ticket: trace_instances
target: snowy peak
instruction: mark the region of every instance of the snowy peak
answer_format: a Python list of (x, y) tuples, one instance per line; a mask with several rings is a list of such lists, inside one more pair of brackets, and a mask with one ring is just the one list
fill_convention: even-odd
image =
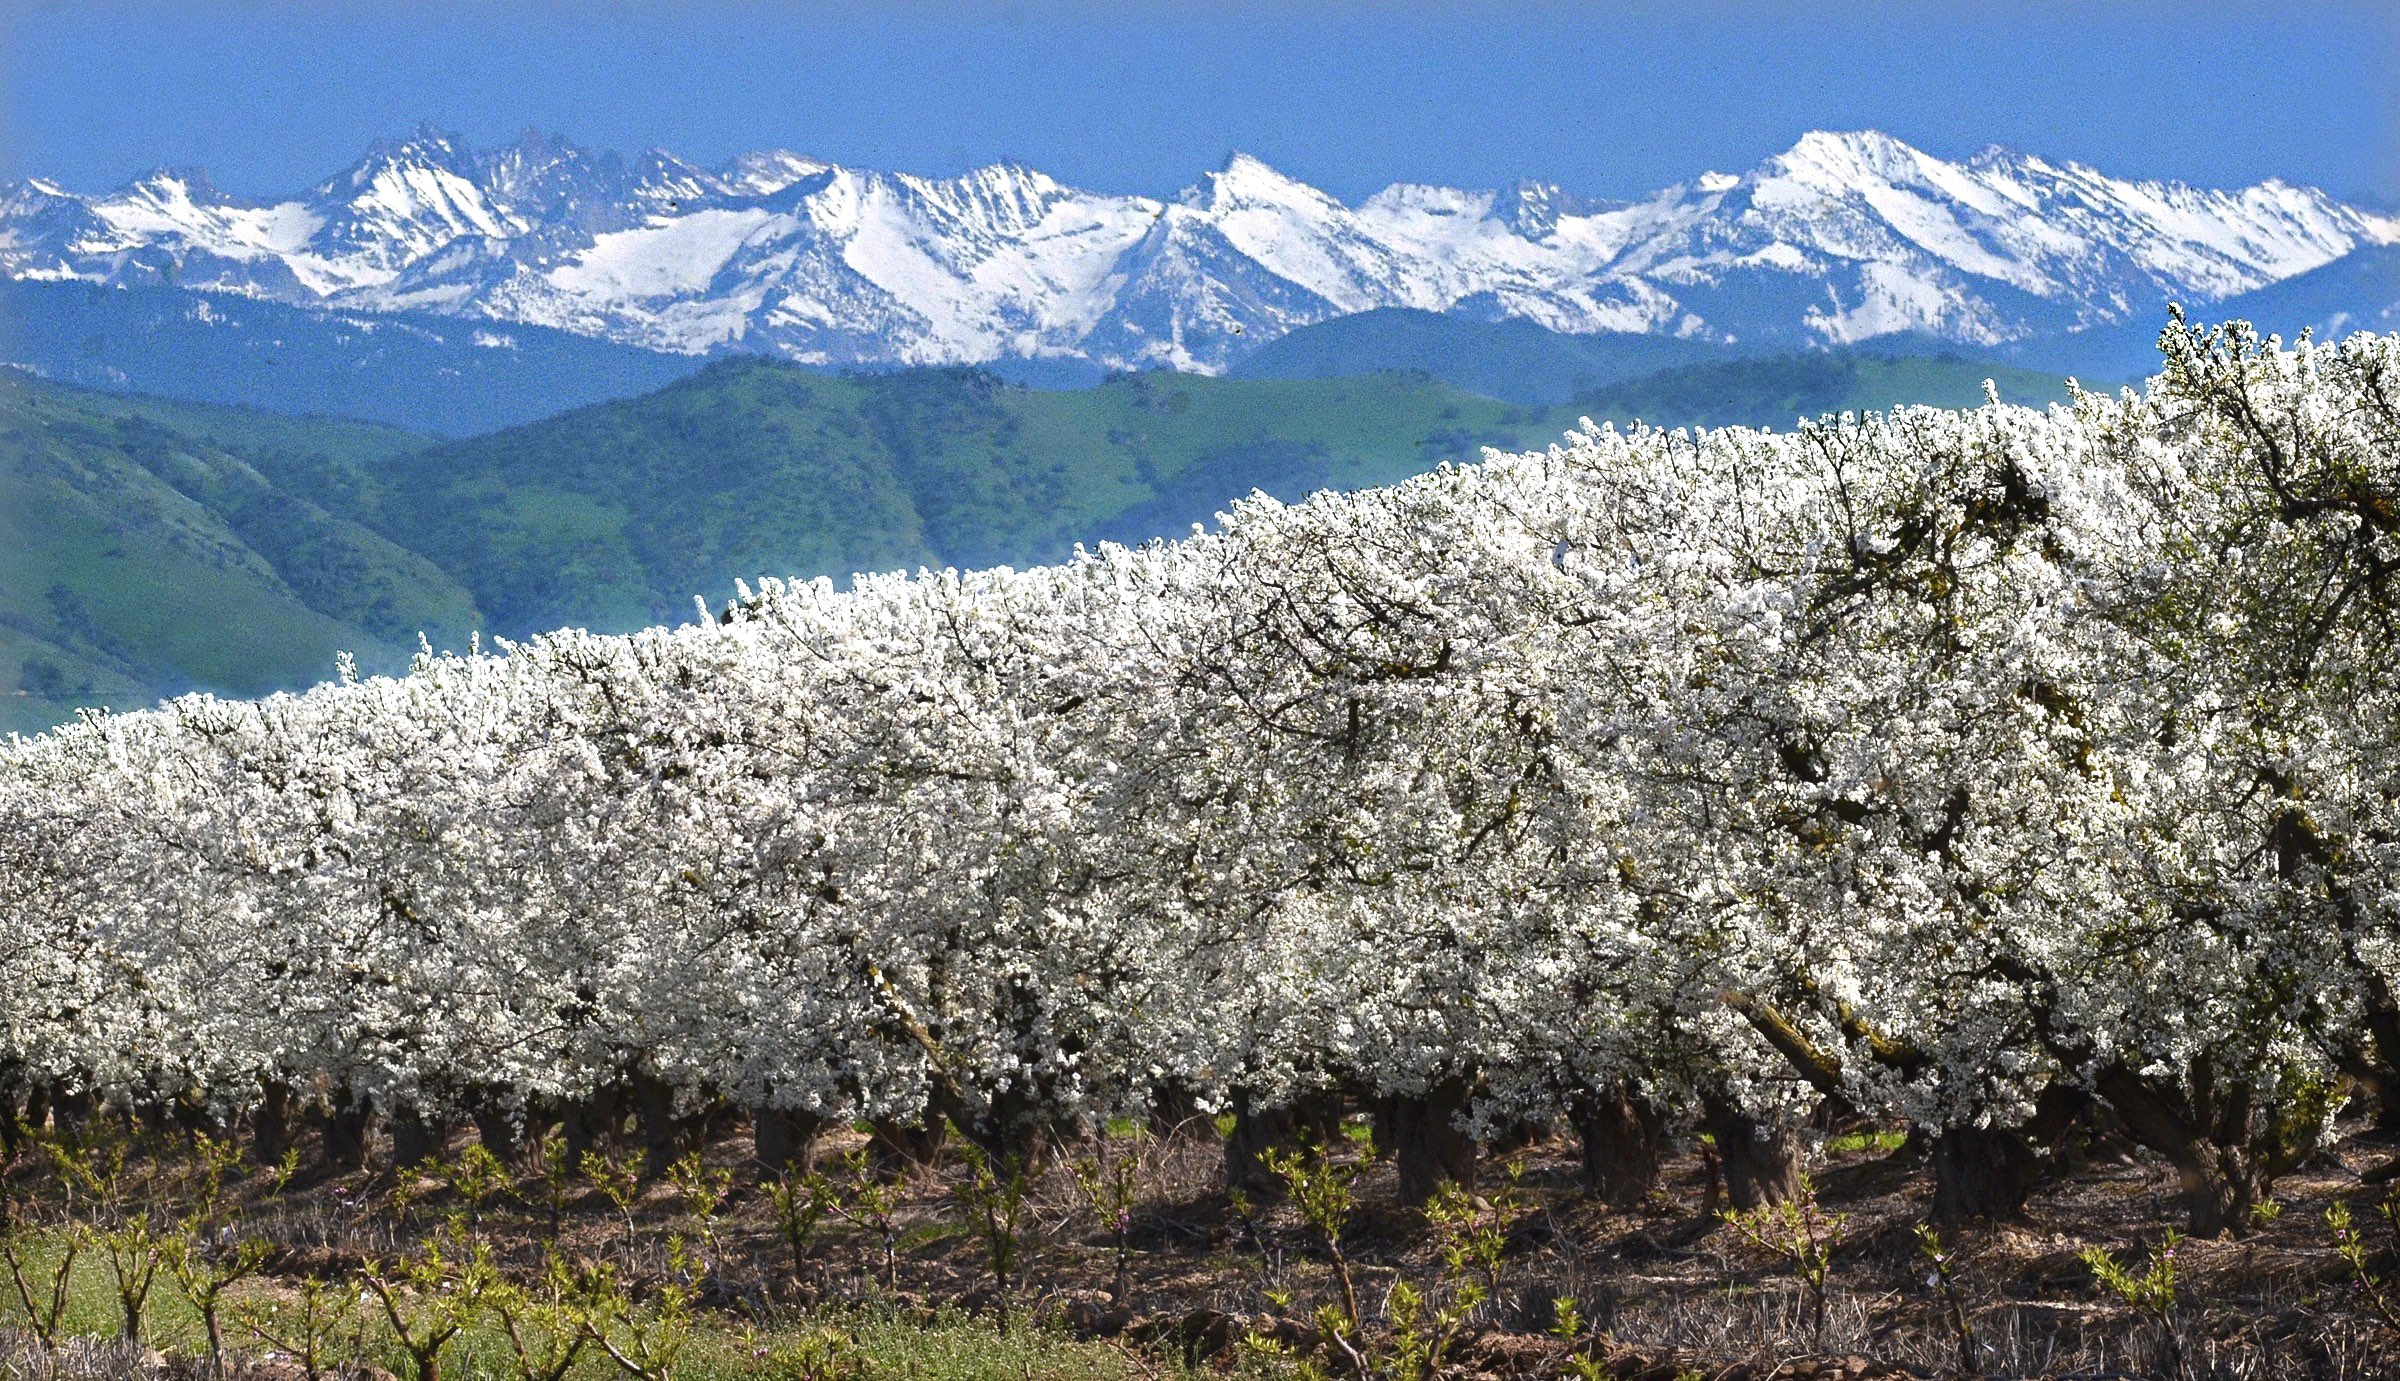
[(528, 213), (538, 213), (621, 186), (626, 176), (623, 162), (614, 153), (596, 155), (560, 137), (528, 128), (516, 142), (471, 161), (463, 171), (493, 200)]
[(769, 150), (742, 154), (731, 160), (714, 177), (729, 195), (758, 197), (770, 195), (806, 178), (827, 171), (832, 165), (785, 150)]
[(1978, 345), (2150, 316), (2167, 297), (2201, 304), (2260, 289), (2400, 238), (2400, 223), (2277, 179), (2231, 191), (2117, 177), (1993, 145), (1953, 162), (1876, 131), (1811, 131), (1743, 173), (1710, 172), (1631, 203), (1601, 203), (1530, 178), (1498, 191), (1398, 183), (1353, 206), (1242, 152), (1168, 200), (1084, 191), (1010, 160), (939, 178), (842, 167), (788, 150), (758, 150), (706, 169), (657, 148), (626, 158), (535, 130), (490, 151), (429, 125), (372, 146), (355, 165), (291, 199), (259, 205), (221, 195), (198, 170), (161, 169), (106, 195), (82, 196), (37, 179), (0, 189), (0, 275), (159, 283), (359, 311), (420, 310), (550, 327), (688, 353), (737, 348), (832, 364), (934, 363), (1068, 355), (1114, 365), (1217, 369), (1283, 333), (1334, 316), (1393, 306), (1530, 322), (1564, 332), (1651, 332), (1791, 347), (1915, 332)]
[(1769, 159), (1761, 166), (1824, 185), (1857, 185), (1876, 180), (1906, 180), (1923, 177), (1928, 164), (1939, 162), (1897, 139), (1873, 130), (1840, 132), (1818, 130), (1804, 133), (1790, 149)]
[(1012, 161), (992, 164), (944, 181), (898, 174), (895, 181), (932, 216), (944, 225), (969, 231), (1021, 235), (1040, 225), (1062, 201), (1081, 196), (1043, 174)]
[(1215, 212), (1258, 206), (1340, 210), (1340, 202), (1305, 182), (1286, 176), (1261, 159), (1247, 153), (1235, 152), (1216, 170), (1203, 176), (1202, 181), (1183, 195), (1185, 204)]
[(402, 140), (377, 142), (352, 169), (318, 186), (301, 208), (318, 222), (306, 245), (321, 272), (354, 287), (388, 281), (413, 263), (464, 237), (506, 238), (529, 230), (532, 221), (513, 215), (486, 190), (489, 171), (456, 137), (427, 125)]

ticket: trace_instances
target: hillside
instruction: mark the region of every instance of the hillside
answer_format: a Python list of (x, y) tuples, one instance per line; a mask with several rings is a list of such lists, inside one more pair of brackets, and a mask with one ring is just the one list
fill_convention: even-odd
[[(2321, 341), (2337, 340), (2356, 331), (2390, 331), (2400, 326), (2400, 245), (2365, 246), (2318, 268), (2191, 312), (2194, 321), (2211, 322), (2240, 319), (2292, 342), (2306, 329)], [(2129, 322), (2011, 344), (1999, 352), (2003, 357), (2034, 367), (2075, 373), (2084, 378), (2140, 379), (2158, 369), (2157, 341), (2163, 320)]]
[(345, 479), (422, 440), (388, 429), (95, 394), (0, 373), (0, 731), (34, 729), (66, 717), (80, 704), (136, 705), (190, 687), (251, 695), (326, 678), (339, 651), (352, 650), (369, 668), (398, 664), (421, 630), (454, 641), (481, 622), (470, 598), (431, 564), (278, 483), (277, 476), (302, 481), (338, 501)]
[(567, 407), (640, 393), (695, 370), (701, 361), (532, 326), (495, 324), (409, 314), (363, 315), (162, 286), (106, 287), (86, 282), (0, 281), (0, 360), (61, 382), (210, 403), (267, 407), (292, 414), (337, 414), (450, 436), (466, 436), (537, 419)]
[(616, 629), (688, 615), (694, 594), (722, 598), (735, 577), (761, 574), (834, 574), (932, 564), (973, 566), (1058, 559), (1082, 541), (1176, 535), (1255, 488), (1293, 499), (1319, 488), (1379, 484), (1494, 447), (1546, 443), (1565, 421), (1394, 373), (1334, 382), (1239, 381), (1167, 374), (1124, 375), (1079, 392), (1030, 391), (968, 368), (836, 378), (748, 358), (722, 362), (655, 393), (405, 457), (382, 471), (383, 488), (362, 517), (462, 580), (502, 634), (520, 634), (564, 622)]
[(1955, 408), (1981, 405), (1985, 380), (1992, 380), (2004, 402), (2037, 407), (2067, 399), (2063, 377), (2024, 368), (1950, 356), (1926, 357), (1814, 352), (1686, 366), (1613, 384), (1581, 394), (1570, 408), (1599, 421), (1643, 421), (1662, 426), (1740, 426), (1786, 428), (1799, 419), (1912, 404)]
[(1316, 379), (1347, 377), (1382, 371), (1419, 371), (1471, 392), (1526, 405), (1556, 405), (1589, 390), (1667, 368), (1725, 358), (1735, 353), (1732, 348), (1667, 336), (1623, 333), (1567, 334), (1521, 320), (1487, 321), (1414, 309), (1388, 308), (1335, 318), (1292, 331), (1240, 360), (1227, 372), (1237, 378)]
[(1958, 359), (1814, 353), (1694, 365), (1608, 384), (1558, 408), (1512, 406), (1411, 371), (1335, 379), (1225, 379), (1163, 373), (1120, 375), (1080, 392), (1035, 391), (970, 368), (843, 376), (748, 357), (727, 359), (647, 395), (589, 406), (506, 431), (446, 443), (391, 427), (87, 391), (12, 375), (0, 384), (0, 727), (38, 727), (84, 704), (133, 704), (194, 686), (248, 694), (323, 678), (344, 648), (371, 667), (394, 664), (423, 633), (454, 646), (475, 628), (517, 637), (564, 624), (614, 630), (689, 617), (695, 594), (721, 601), (738, 577), (1054, 561), (1082, 542), (1176, 536), (1255, 488), (1283, 498), (1393, 481), (1443, 462), (1550, 443), (1578, 419), (1787, 426), (1800, 417), (1909, 402), (1973, 406), (1990, 376), (2010, 401), (2041, 403), (2064, 395), (2057, 377)]

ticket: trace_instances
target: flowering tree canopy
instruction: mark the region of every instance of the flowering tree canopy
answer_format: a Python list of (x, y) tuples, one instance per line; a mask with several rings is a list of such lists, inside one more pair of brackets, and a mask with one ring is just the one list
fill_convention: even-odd
[(251, 703), (193, 696), (0, 747), (0, 1080), (230, 1107), (306, 1082), (389, 1111), (554, 1106), (626, 1080), (824, 1118), (943, 1116), (994, 1147), (1161, 1096), (1278, 1105), (1321, 1091), (1451, 1100), (1475, 1124), (1574, 1115), (1602, 1096), (1724, 1108), (1774, 1127), (1827, 1097), (1944, 1138), (2011, 1135), (2055, 1104), (2099, 1101), (2183, 1171), (2196, 1222), (2222, 1227), (2304, 1152), (2346, 1082), (2400, 1101), (2400, 704), (2400, 338), (2294, 347), (2175, 322), (2150, 389), (2051, 409), (1902, 410), (1773, 432), (1580, 429), (1555, 447), (1290, 506), (1255, 497), (1183, 543), (1094, 550), (1056, 568), (762, 585), (694, 625), (605, 638), (572, 631)]

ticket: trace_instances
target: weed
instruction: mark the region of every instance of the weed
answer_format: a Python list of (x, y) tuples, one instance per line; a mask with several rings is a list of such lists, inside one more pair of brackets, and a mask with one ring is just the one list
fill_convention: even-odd
[(1747, 1210), (1728, 1210), (1718, 1215), (1744, 1242), (1791, 1268), (1807, 1292), (1815, 1346), (1822, 1347), (1826, 1325), (1826, 1300), (1833, 1253), (1847, 1235), (1847, 1216), (1823, 1211), (1813, 1181), (1803, 1173), (1798, 1192), (1792, 1199)]

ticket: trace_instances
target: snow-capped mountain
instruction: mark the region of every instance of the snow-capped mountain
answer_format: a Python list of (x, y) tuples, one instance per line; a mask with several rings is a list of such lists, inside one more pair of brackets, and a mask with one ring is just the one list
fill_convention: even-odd
[(2207, 305), (2400, 240), (2400, 222), (2276, 180), (2229, 192), (2123, 179), (1995, 147), (1953, 163), (1877, 133), (1814, 133), (1741, 175), (1711, 172), (1633, 203), (1596, 203), (1534, 181), (1500, 192), (1399, 184), (1352, 206), (1241, 154), (1170, 200), (1082, 191), (1009, 162), (943, 180), (849, 168), (783, 151), (755, 152), (708, 170), (655, 150), (630, 160), (537, 135), (485, 152), (429, 128), (376, 146), (353, 168), (292, 199), (259, 205), (218, 194), (197, 171), (161, 169), (107, 195), (83, 196), (39, 179), (0, 188), (0, 276), (190, 287), (355, 312), (421, 311), (541, 326), (682, 354), (749, 349), (814, 363), (911, 364), (1056, 357), (1212, 371), (1295, 327), (1386, 306), (1532, 322), (1556, 331), (1652, 333), (1751, 345), (1846, 344), (1903, 331), (1982, 346), (2153, 315), (2164, 298)]

